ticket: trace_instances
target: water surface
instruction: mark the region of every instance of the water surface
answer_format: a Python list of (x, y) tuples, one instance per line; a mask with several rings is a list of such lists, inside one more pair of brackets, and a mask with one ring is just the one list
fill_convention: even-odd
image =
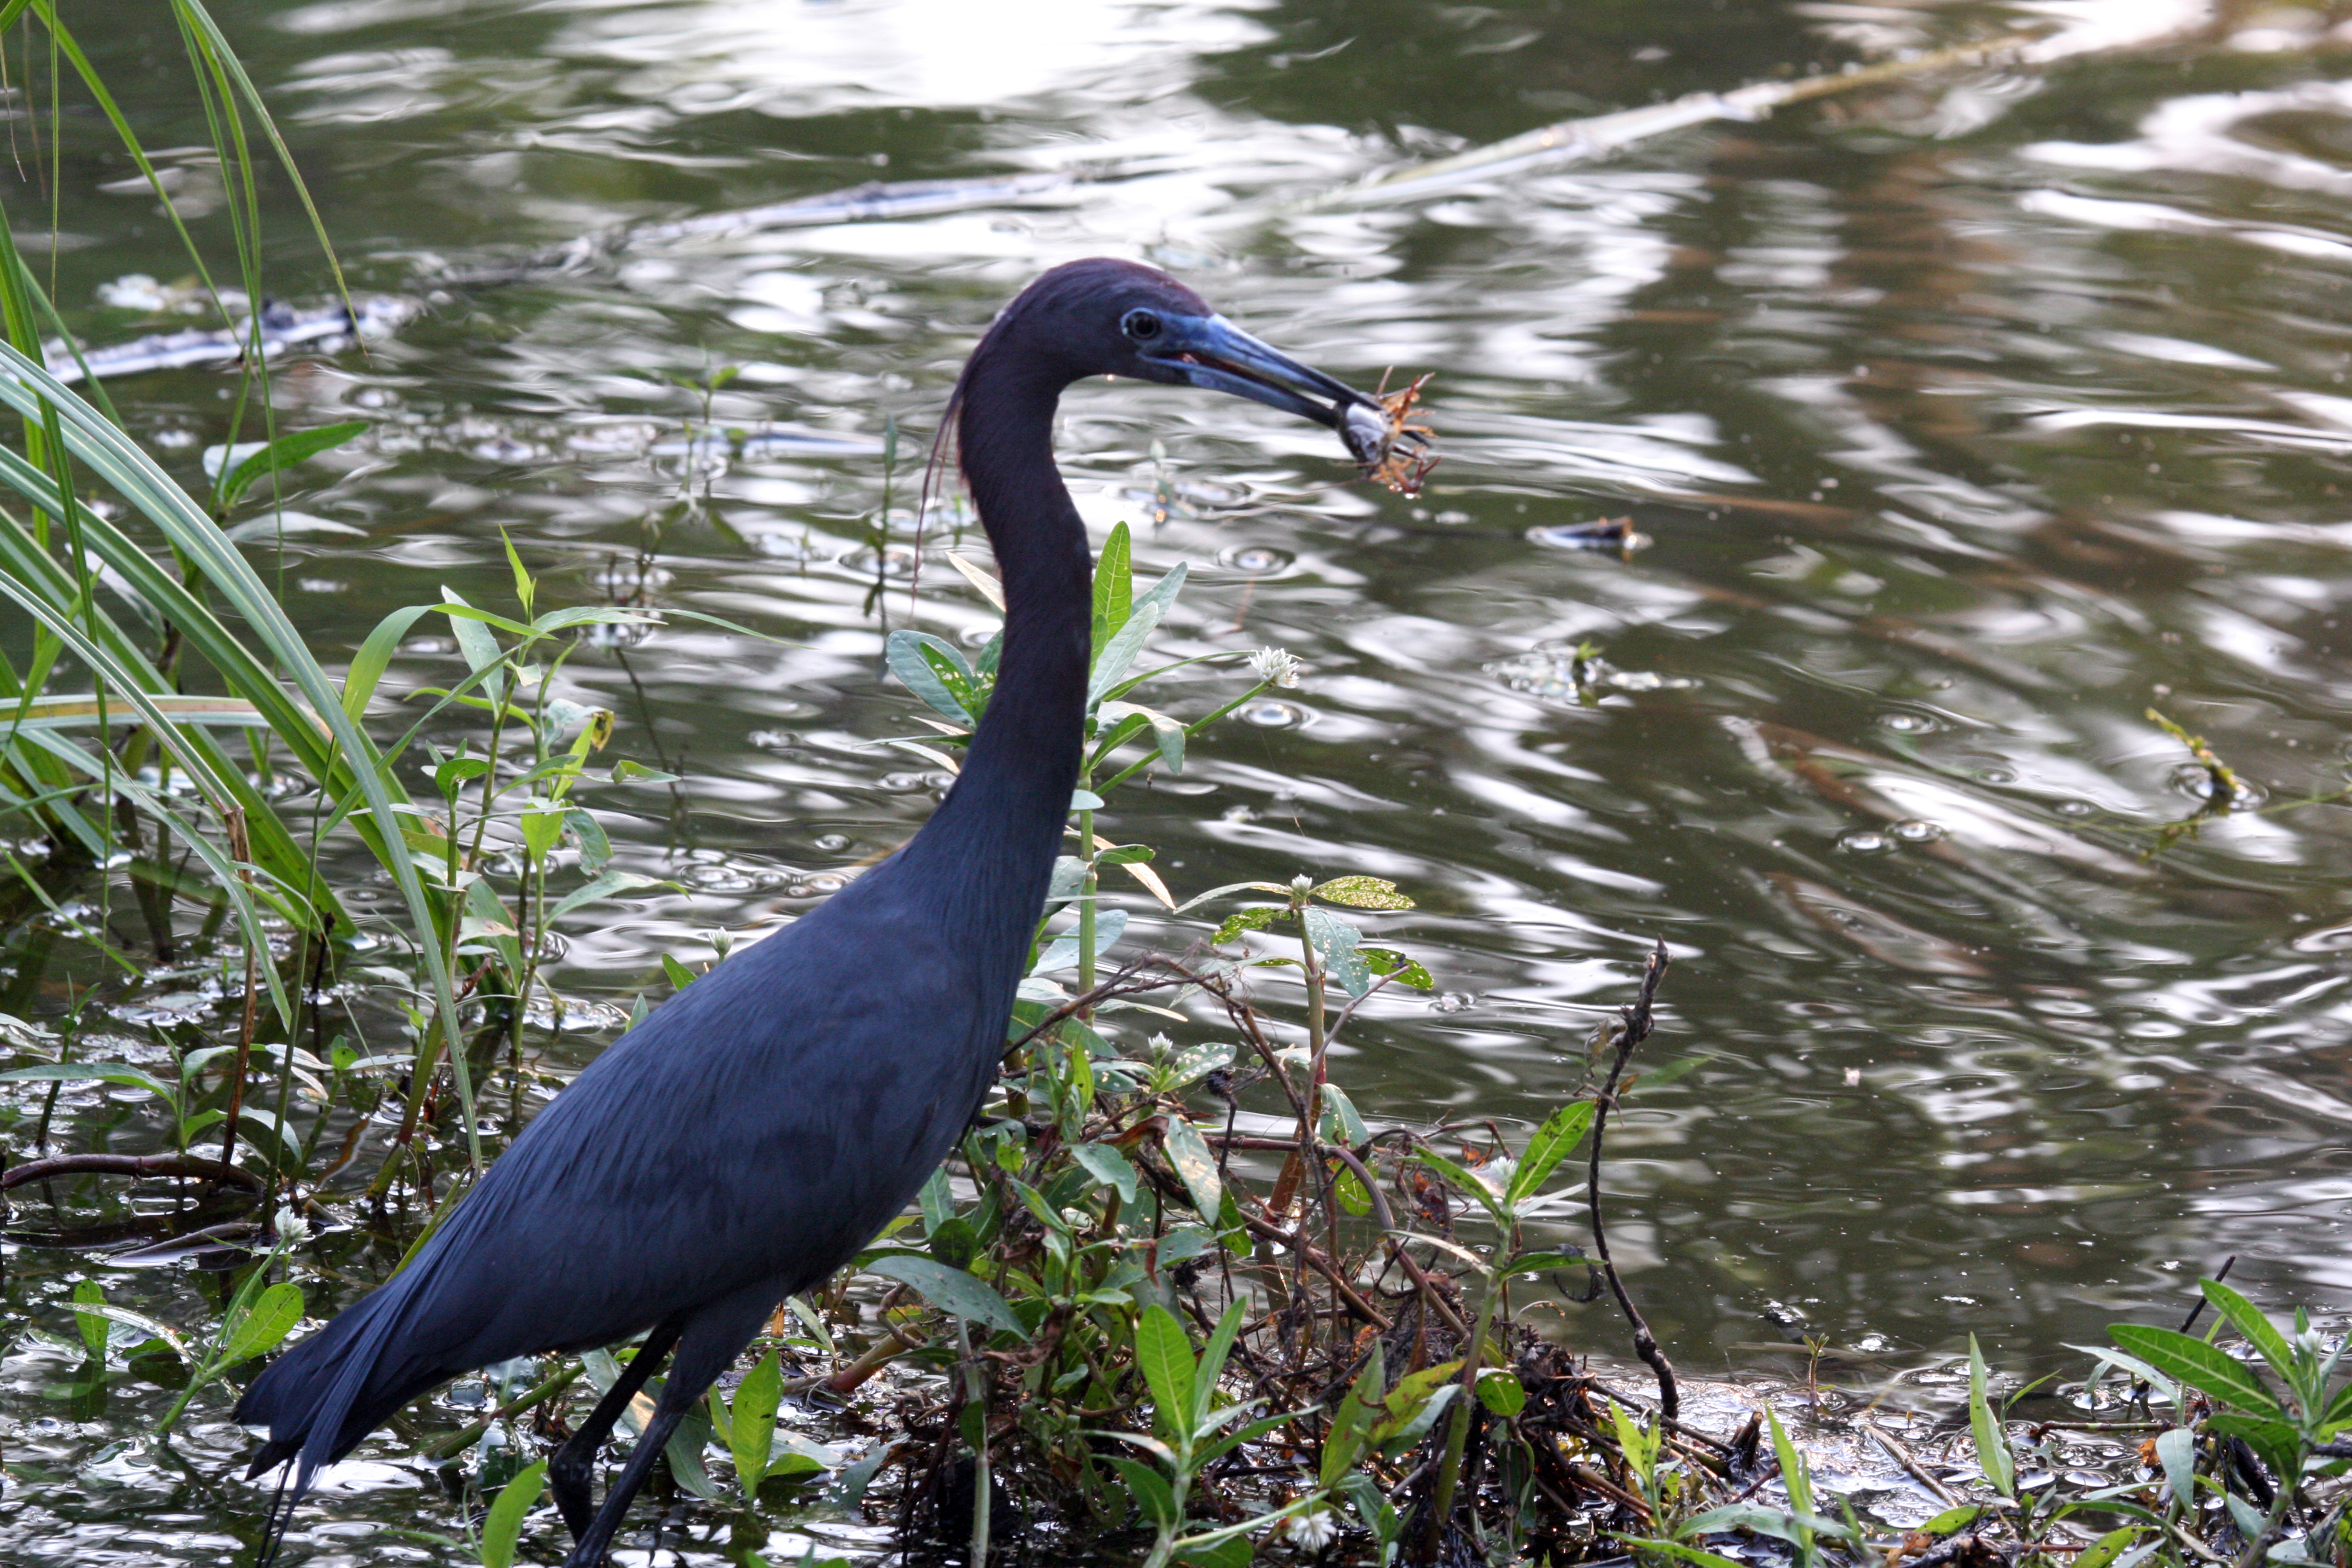
[[(1096, 536), (1128, 520), (1144, 576), (1188, 562), (1193, 580), (1156, 645), (1170, 656), (1278, 644), (1307, 661), (1306, 684), (1198, 743), (1183, 775), (1126, 793), (1107, 833), (1155, 845), (1178, 897), (1230, 880), (1370, 871), (1420, 900), (1376, 929), (1434, 972), (1442, 994), (1367, 1005), (1340, 1072), (1374, 1121), (1534, 1121), (1579, 1087), (1589, 1031), (1631, 991), (1654, 937), (1675, 954), (1656, 1058), (1700, 1064), (1637, 1097), (1608, 1177), (1618, 1247), (1664, 1343), (1691, 1371), (1788, 1366), (1759, 1347), (1800, 1330), (1924, 1366), (1979, 1336), (2013, 1366), (2055, 1366), (2119, 1318), (2166, 1316), (2223, 1256), (2259, 1300), (2338, 1311), (2352, 1278), (2352, 817), (2326, 798), (2347, 786), (2352, 450), (2352, 34), (2333, 12), (2179, 4), (1117, 5), (1066, 0), (1002, 17), (950, 3), (516, 5), (345, 0), (237, 9), (231, 30), (281, 118), (356, 286), (425, 302), (394, 341), (280, 371), (282, 421), (369, 420), (364, 441), (304, 470), (287, 504), (359, 532), (290, 532), (283, 566), (293, 613), (330, 654), (443, 585), (504, 602), (503, 530), (562, 602), (606, 598), (650, 548), (652, 602), (743, 621), (775, 644), (688, 624), (572, 658), (566, 693), (621, 712), (616, 753), (678, 769), (682, 785), (596, 796), (625, 863), (692, 892), (572, 918), (555, 982), (587, 1018), (546, 1059), (576, 1066), (677, 958), (772, 927), (920, 824), (939, 780), (877, 739), (908, 732), (909, 700), (880, 679), (867, 521), (883, 503), (885, 417), (926, 440), (958, 363), (997, 305), (1047, 264), (1107, 252), (1169, 266), (1255, 332), (1359, 384), (1427, 370), (1445, 462), (1416, 501), (1358, 485), (1327, 434), (1234, 401), (1122, 384), (1069, 397), (1059, 447)], [(140, 1390), (67, 1398), (69, 1356), (24, 1340), (0, 1373), (15, 1562), (222, 1562), (251, 1531), (219, 1401), (165, 1459), (131, 1440), (152, 1412)], [(1959, 70), (1639, 142), (1603, 161), (1383, 203), (1301, 205), (1344, 181), (1559, 120), (1991, 36), (2019, 26), (2064, 29), (2041, 62)], [(93, 114), (66, 124), (57, 295), (98, 341), (167, 324), (101, 288), (186, 267)], [(1059, 173), (1070, 183), (961, 212), (611, 244), (564, 276), (436, 292), (428, 279), (600, 233), (889, 181)], [(163, 14), (123, 5), (86, 34), (152, 147), (194, 146), (202, 131)], [(10, 1317), (70, 1335), (58, 1301), (84, 1273), (158, 1317), (194, 1316), (206, 1277), (21, 1245), (9, 1251)], [(228, 380), (183, 372), (117, 384), (125, 418), (178, 470), (225, 431)], [(389, 1462), (306, 1539), (320, 1563), (429, 1555), (349, 1521), (417, 1519), (419, 1477)], [(2149, 707), (2208, 738), (2261, 799), (2172, 843), (2206, 782)], [(990, 618), (940, 556), (952, 520), (927, 533), (918, 625), (956, 637)], [(698, 459), (676, 448), (716, 370), (718, 423), (833, 437)], [(327, 289), (288, 191), (275, 190), (277, 288), (312, 301)], [(136, 1105), (91, 1092), (72, 1135), (152, 1148)], [(177, 200), (208, 240), (226, 224), (202, 161), (180, 154)], [(1136, 890), (1125, 952), (1198, 940)], [(450, 643), (418, 639), (394, 678), (431, 685), (461, 667)], [(1647, 549), (1577, 549), (1574, 525), (1630, 515)], [(1564, 1334), (1614, 1352), (1622, 1332), (1602, 1305), (1566, 1309)], [(1232, 688), (1209, 675), (1162, 692), (1190, 716)], [(889, 572), (916, 546), (902, 457)], [(99, 976), (60, 961), (26, 1010)], [(181, 1013), (225, 1027), (226, 1006), (192, 980)], [(66, 1194), (69, 1220), (122, 1214), (96, 1188)], [(152, 993), (111, 1003), (128, 1037)]]

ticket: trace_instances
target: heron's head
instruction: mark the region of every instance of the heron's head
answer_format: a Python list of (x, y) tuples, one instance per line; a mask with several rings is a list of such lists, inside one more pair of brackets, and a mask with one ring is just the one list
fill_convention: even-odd
[(1096, 258), (1066, 264), (1043, 275), (1008, 306), (973, 359), (978, 365), (992, 349), (1020, 353), (1059, 384), (1095, 375), (1119, 376), (1227, 392), (1282, 409), (1339, 431), (1359, 462), (1370, 465), (1381, 456), (1389, 424), (1381, 402), (1278, 352), (1215, 312), (1197, 293), (1161, 271), (1129, 261)]

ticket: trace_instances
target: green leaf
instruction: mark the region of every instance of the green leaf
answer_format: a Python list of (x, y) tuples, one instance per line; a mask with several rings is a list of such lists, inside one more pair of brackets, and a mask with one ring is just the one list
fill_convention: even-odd
[(1092, 590), (1092, 631), (1090, 642), (1090, 667), (1097, 661), (1111, 637), (1122, 628), (1130, 616), (1132, 596), (1131, 539), (1127, 522), (1116, 523), (1103, 546), (1095, 568)]
[(1424, 1148), (1415, 1152), (1414, 1160), (1439, 1174), (1445, 1181), (1483, 1206), (1496, 1225), (1507, 1233), (1512, 1221), (1494, 1192), (1469, 1169), (1433, 1150)]
[(666, 952), (661, 955), (661, 963), (665, 974), (675, 990), (682, 990), (692, 984), (696, 976), (685, 965), (670, 954)]
[(1222, 1212), (1224, 1196), (1217, 1162), (1196, 1128), (1181, 1115), (1171, 1114), (1165, 1118), (1164, 1150), (1202, 1219), (1214, 1227)]
[(1326, 1113), (1327, 1135), (1337, 1133), (1336, 1142), (1351, 1150), (1360, 1149), (1370, 1141), (1370, 1133), (1349, 1097), (1336, 1082), (1327, 1082), (1320, 1087)]
[(1017, 1316), (993, 1288), (967, 1271), (949, 1266), (930, 1257), (911, 1253), (892, 1253), (870, 1261), (865, 1271), (904, 1281), (941, 1310), (971, 1321), (1012, 1333), (1024, 1341), (1029, 1337)]
[(1385, 1381), (1383, 1346), (1375, 1339), (1365, 1364), (1335, 1411), (1325, 1441), (1318, 1474), (1321, 1484), (1328, 1488), (1351, 1470), (1367, 1445), (1374, 1415), (1381, 1409), (1381, 1396)]
[(1189, 1548), (1179, 1552), (1177, 1560), (1192, 1568), (1248, 1568), (1255, 1556), (1250, 1542), (1243, 1534), (1231, 1534), (1209, 1543)]
[(1362, 934), (1355, 927), (1312, 906), (1302, 912), (1306, 935), (1329, 974), (1351, 996), (1360, 996), (1370, 990), (1372, 978), (1367, 963), (1357, 950)]
[(1780, 1468), (1782, 1483), (1795, 1512), (1811, 1515), (1814, 1510), (1809, 1467), (1803, 1456), (1795, 1448), (1779, 1422), (1776, 1414), (1767, 1405), (1766, 1415), (1777, 1460)]
[(1706, 1568), (1748, 1568), (1748, 1565), (1716, 1552), (1677, 1542), (1612, 1531), (1612, 1535), (1628, 1544)]
[(1350, 875), (1328, 880), (1309, 889), (1313, 898), (1350, 907), (1381, 910), (1397, 910), (1415, 908), (1413, 900), (1400, 892), (1395, 883), (1387, 879), (1361, 875)]
[(778, 1355), (772, 1349), (745, 1377), (737, 1391), (730, 1414), (727, 1439), (738, 1471), (739, 1483), (747, 1500), (755, 1496), (768, 1470), (782, 1391), (782, 1377)]
[(2177, 1426), (2158, 1435), (2154, 1442), (2159, 1464), (2173, 1499), (2185, 1502), (2193, 1500), (2194, 1489), (2196, 1435), (2192, 1428)]
[[(1442, 1390), (1457, 1387), (1461, 1363), (1458, 1359), (1402, 1376), (1381, 1399), (1381, 1415), (1369, 1434), (1372, 1442), (1384, 1447), (1399, 1440), (1418, 1416), (1425, 1413), (1430, 1401), (1443, 1397)], [(1423, 1423), (1420, 1430), (1425, 1433), (1427, 1426)]]
[(1221, 923), (1210, 940), (1213, 945), (1221, 945), (1234, 942), (1244, 931), (1263, 929), (1288, 913), (1287, 910), (1278, 907), (1256, 907), (1236, 911)]
[(1070, 1151), (1075, 1161), (1098, 1182), (1118, 1193), (1123, 1205), (1131, 1205), (1137, 1201), (1139, 1194), (1137, 1172), (1131, 1162), (1120, 1151), (1108, 1144), (1088, 1142), (1073, 1144)]
[(1970, 1335), (1969, 1411), (1972, 1438), (1979, 1465), (1988, 1480), (2000, 1495), (2014, 1501), (2016, 1496), (2013, 1461), (2005, 1430), (1990, 1408), (1987, 1394), (1987, 1369), (1975, 1337)]
[(1986, 1511), (1981, 1505), (1964, 1505), (1948, 1510), (1935, 1516), (1918, 1527), (1920, 1531), (1936, 1536), (1949, 1534), (1972, 1522)]
[(977, 717), (965, 700), (973, 694), (978, 679), (958, 648), (931, 634), (902, 629), (891, 633), (886, 644), (887, 667), (922, 700), (940, 714), (968, 727), (976, 724)]
[[(103, 1362), (111, 1332), (110, 1320), (96, 1311), (77, 1311), (75, 1315), (78, 1329), (91, 1360)], [(72, 1299), (78, 1305), (102, 1306), (104, 1301), (102, 1287), (96, 1279), (85, 1279), (76, 1285)]]
[(2204, 1341), (2164, 1328), (2145, 1325), (2125, 1324), (2111, 1326), (2109, 1332), (2117, 1343), (2159, 1371), (2211, 1396), (2255, 1414), (2276, 1416), (2284, 1414), (2253, 1369)]
[(547, 1462), (540, 1459), (518, 1473), (500, 1491), (488, 1511), (481, 1528), (480, 1555), (483, 1568), (512, 1568), (522, 1525), (528, 1513), (537, 1502), (544, 1488)]
[(568, 811), (559, 808), (527, 810), (521, 813), (520, 825), (524, 839), (527, 855), (533, 866), (543, 862), (546, 857), (561, 841), (566, 824)]
[(1559, 1109), (1531, 1135), (1509, 1182), (1505, 1198), (1506, 1205), (1515, 1210), (1520, 1203), (1538, 1193), (1561, 1161), (1576, 1148), (1587, 1132), (1595, 1116), (1595, 1103), (1590, 1100), (1577, 1100)]
[(254, 482), (270, 473), (289, 468), (352, 439), (368, 429), (364, 421), (352, 421), (280, 436), (236, 463), (217, 483), (216, 500), (223, 510), (232, 508)]
[(1375, 1440), (1385, 1452), (1395, 1453), (1410, 1448), (1423, 1440), (1462, 1391), (1459, 1382), (1448, 1381), (1435, 1387), (1413, 1413), (1391, 1432), (1385, 1423), (1374, 1432)]
[(1110, 1456), (1108, 1461), (1126, 1481), (1139, 1510), (1156, 1530), (1166, 1531), (1173, 1531), (1180, 1522), (1172, 1492), (1166, 1481), (1143, 1462), (1118, 1456)]
[(1166, 1309), (1155, 1303), (1145, 1309), (1136, 1328), (1136, 1358), (1168, 1431), (1183, 1439), (1190, 1432), (1189, 1415), (1194, 1404), (1195, 1367), (1191, 1342), (1182, 1327)]
[(551, 921), (587, 904), (641, 889), (663, 887), (675, 888), (676, 884), (631, 872), (615, 870), (604, 872), (583, 886), (567, 894), (549, 910), (546, 918)]
[(96, 1081), (144, 1089), (173, 1103), (177, 1103), (177, 1090), (137, 1068), (119, 1063), (68, 1063), (39, 1065), (0, 1073), (0, 1082), (45, 1081)]
[(703, 1450), (716, 1435), (708, 1407), (699, 1404), (688, 1409), (663, 1448), (672, 1476), (680, 1489), (705, 1501), (719, 1501), (720, 1493), (703, 1465)]
[(2318, 1436), (2322, 1441), (2331, 1439), (2336, 1432), (2352, 1424), (2352, 1384), (2348, 1384), (2338, 1391), (2327, 1406), (2320, 1423)]
[(223, 1369), (263, 1353), (277, 1346), (301, 1319), (305, 1302), (300, 1289), (291, 1282), (282, 1281), (268, 1288), (224, 1334), (224, 1343), (215, 1365)]
[(2296, 1365), (2294, 1351), (2273, 1324), (2242, 1294), (2216, 1279), (2200, 1279), (2200, 1289), (2209, 1301), (2222, 1313), (2290, 1388), (2294, 1386)]
[(1398, 984), (1412, 990), (1425, 993), (1434, 989), (1434, 979), (1424, 966), (1394, 949), (1365, 947), (1358, 950), (1373, 974), (1381, 976), (1394, 975)]
[(1144, 595), (1134, 602), (1128, 616), (1096, 658), (1087, 699), (1089, 708), (1101, 700), (1121, 680), (1182, 586), (1189, 568), (1181, 562)]
[(1208, 1420), (1217, 1384), (1245, 1315), (1245, 1301), (1238, 1297), (1228, 1308), (1210, 1335), (1200, 1354), (1197, 1375), (1193, 1390), (1191, 1418), (1196, 1428)]
[(1525, 1388), (1512, 1372), (1497, 1366), (1480, 1370), (1475, 1390), (1479, 1402), (1497, 1416), (1507, 1418), (1517, 1415), (1526, 1406), (1527, 1397)]

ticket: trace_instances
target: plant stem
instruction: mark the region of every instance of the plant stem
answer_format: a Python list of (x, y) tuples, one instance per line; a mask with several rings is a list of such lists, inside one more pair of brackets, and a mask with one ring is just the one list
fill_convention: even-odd
[[(1077, 990), (1082, 994), (1092, 990), (1096, 983), (1097, 961), (1097, 896), (1098, 879), (1093, 811), (1084, 809), (1078, 813), (1079, 857), (1086, 868), (1080, 885), (1078, 929), (1078, 967)], [(1091, 788), (1090, 781), (1082, 777), (1079, 788)]]
[(1489, 1332), (1501, 1287), (1501, 1274), (1497, 1270), (1487, 1274), (1482, 1292), (1475, 1330), (1464, 1355), (1460, 1388), (1450, 1420), (1445, 1447), (1438, 1471), (1435, 1500), (1423, 1530), (1422, 1554), (1424, 1562), (1436, 1562), (1446, 1522), (1453, 1511), (1471, 1418), (1482, 1352)]

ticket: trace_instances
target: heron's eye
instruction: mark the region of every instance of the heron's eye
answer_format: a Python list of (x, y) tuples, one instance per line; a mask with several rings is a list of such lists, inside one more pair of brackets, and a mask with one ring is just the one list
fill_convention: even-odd
[(1159, 315), (1148, 310), (1139, 309), (1129, 311), (1123, 318), (1121, 323), (1122, 330), (1130, 340), (1139, 342), (1154, 342), (1162, 332), (1162, 323)]

